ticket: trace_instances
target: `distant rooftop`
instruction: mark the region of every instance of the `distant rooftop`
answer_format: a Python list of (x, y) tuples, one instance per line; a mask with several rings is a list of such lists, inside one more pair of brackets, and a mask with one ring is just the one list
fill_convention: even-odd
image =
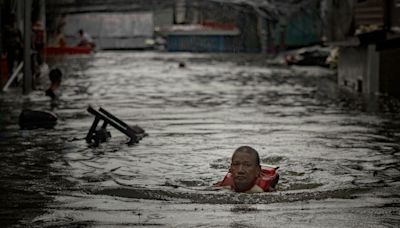
[[(78, 0), (47, 0), (46, 3), (55, 14), (59, 13), (58, 10), (64, 11), (66, 13), (72, 13), (93, 12), (91, 11), (101, 12), (120, 11), (118, 12), (129, 11), (151, 10), (157, 8), (166, 8), (175, 6), (175, 0)], [(293, 13), (301, 9), (309, 9), (310, 4), (314, 4), (320, 0), (191, 0), (186, 1), (186, 5), (200, 4), (204, 6), (211, 2), (223, 3), (246, 7), (251, 7), (263, 15), (263, 16), (272, 20), (277, 20), (282, 17), (289, 16)]]

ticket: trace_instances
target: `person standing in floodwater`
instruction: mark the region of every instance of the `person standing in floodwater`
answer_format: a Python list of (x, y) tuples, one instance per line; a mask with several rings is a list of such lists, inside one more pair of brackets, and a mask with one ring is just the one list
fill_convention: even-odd
[(260, 160), (259, 155), (257, 151), (251, 147), (247, 146), (241, 146), (235, 150), (232, 156), (231, 161), (229, 172), (222, 181), (218, 182), (216, 185), (236, 192), (251, 193), (267, 192), (271, 191), (275, 191), (275, 187), (279, 180), (279, 176), (276, 172), (276, 168), (262, 168), (260, 164)]

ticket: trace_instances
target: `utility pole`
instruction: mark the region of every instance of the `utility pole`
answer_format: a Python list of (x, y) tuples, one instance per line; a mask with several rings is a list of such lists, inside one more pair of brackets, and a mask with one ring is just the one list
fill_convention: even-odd
[(47, 26), (46, 21), (46, 0), (40, 0), (40, 12), (41, 16), (40, 17), (43, 27), (45, 31), (44, 32), (44, 41), (46, 45), (47, 42), (47, 34), (46, 30)]
[[(0, 33), (0, 57), (1, 59), (1, 55), (3, 54), (3, 33)], [(1, 0), (0, 3), (0, 14), (3, 14), (4, 10), (3, 12), (3, 4)], [(0, 29), (3, 28), (3, 23), (1, 15), (0, 18)]]
[(29, 94), (32, 90), (33, 82), (31, 66), (31, 16), (32, 4), (32, 0), (25, 0), (24, 3), (24, 60), (23, 89), (23, 93), (25, 94)]

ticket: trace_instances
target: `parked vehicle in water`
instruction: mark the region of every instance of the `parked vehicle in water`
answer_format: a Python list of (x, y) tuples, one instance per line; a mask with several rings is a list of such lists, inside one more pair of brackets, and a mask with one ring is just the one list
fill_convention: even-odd
[(312, 46), (312, 47), (303, 48), (292, 51), (285, 55), (285, 61), (287, 65), (314, 65), (326, 67), (329, 67), (329, 64), (327, 63), (327, 59), (331, 52), (331, 48), (327, 47), (316, 46)]

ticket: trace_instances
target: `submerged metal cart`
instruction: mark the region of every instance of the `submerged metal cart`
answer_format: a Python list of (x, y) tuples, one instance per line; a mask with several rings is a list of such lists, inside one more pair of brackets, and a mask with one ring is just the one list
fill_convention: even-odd
[[(95, 116), (94, 121), (86, 137), (86, 142), (95, 146), (97, 146), (101, 143), (107, 141), (111, 136), (110, 132), (106, 129), (109, 124), (130, 138), (128, 145), (131, 145), (137, 143), (144, 137), (148, 135), (142, 128), (136, 125), (130, 126), (110, 113), (104, 109), (100, 107), (99, 110), (95, 110), (93, 107), (89, 106), (87, 109), (87, 111)], [(100, 121), (104, 121), (101, 127), (97, 127)]]

